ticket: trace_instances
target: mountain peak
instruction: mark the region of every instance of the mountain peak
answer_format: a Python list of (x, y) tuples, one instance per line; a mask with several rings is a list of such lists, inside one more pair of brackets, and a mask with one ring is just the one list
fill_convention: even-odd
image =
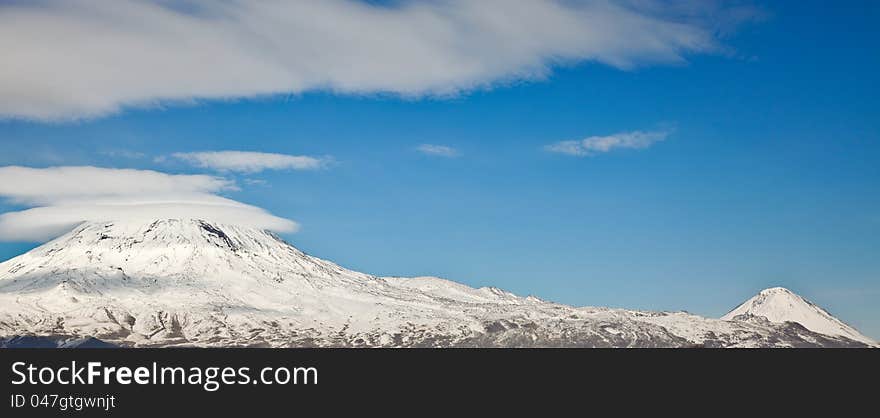
[(776, 294), (787, 294), (796, 296), (798, 296), (788, 289), (783, 287), (773, 287), (762, 290), (759, 294), (765, 295)]
[(68, 245), (75, 243), (81, 246), (117, 246), (122, 244), (125, 249), (136, 247), (161, 245), (176, 246), (215, 246), (234, 250), (256, 239), (260, 240), (281, 241), (273, 234), (263, 230), (220, 223), (198, 218), (185, 219), (179, 218), (96, 222), (85, 222), (71, 232), (54, 241), (64, 241)]
[[(367, 275), (345, 270), (334, 264), (305, 254), (270, 232), (255, 228), (219, 223), (202, 219), (155, 219), (83, 223), (70, 232), (25, 254), (0, 264), (0, 291), (44, 289), (74, 289), (91, 294), (103, 294), (121, 286), (136, 287), (141, 291), (152, 292), (182, 284), (189, 286), (211, 286), (219, 284), (229, 287), (246, 287), (268, 281), (285, 281), (303, 284), (315, 276), (323, 280), (338, 279), (342, 281), (358, 279)], [(317, 273), (325, 271), (339, 272), (332, 278)]]
[(763, 317), (773, 323), (795, 322), (812, 331), (828, 335), (840, 336), (873, 345), (875, 341), (863, 335), (853, 328), (838, 319), (817, 305), (783, 287), (771, 287), (763, 290), (753, 297), (744, 302), (723, 316), (722, 320), (733, 320), (747, 316)]

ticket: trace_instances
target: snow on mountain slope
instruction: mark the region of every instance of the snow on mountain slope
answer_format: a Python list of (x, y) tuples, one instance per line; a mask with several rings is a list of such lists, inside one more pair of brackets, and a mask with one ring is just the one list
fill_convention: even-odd
[(721, 318), (725, 320), (733, 320), (742, 315), (764, 317), (771, 322), (778, 323), (783, 323), (787, 321), (796, 322), (808, 329), (821, 334), (844, 337), (869, 344), (877, 343), (836, 318), (822, 308), (782, 287), (766, 289), (738, 306)]
[(573, 346), (590, 347), (671, 347), (694, 346), (740, 347), (865, 346), (852, 338), (816, 333), (793, 323), (776, 324), (759, 318), (725, 321), (678, 313), (659, 313), (600, 308), (576, 308), (529, 297), (523, 298), (496, 288), (473, 288), (443, 279), (381, 277), (355, 272), (301, 252), (270, 232), (201, 220), (164, 219), (147, 222), (84, 223), (66, 235), (0, 265), (0, 338), (19, 335), (93, 337), (124, 346), (206, 346), (487, 347)]

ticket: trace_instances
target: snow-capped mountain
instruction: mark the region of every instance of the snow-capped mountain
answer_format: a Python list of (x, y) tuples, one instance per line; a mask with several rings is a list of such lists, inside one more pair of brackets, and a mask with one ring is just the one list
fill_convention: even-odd
[(0, 337), (31, 335), (71, 338), (95, 337), (117, 344), (131, 346), (223, 346), (478, 347), (580, 346), (587, 347), (859, 347), (873, 343), (848, 334), (826, 334), (795, 323), (751, 315), (738, 316), (732, 320), (709, 319), (682, 312), (649, 312), (603, 308), (578, 308), (516, 295), (494, 288), (473, 288), (443, 279), (379, 277), (355, 272), (301, 252), (270, 232), (200, 220), (163, 219), (150, 222), (86, 223), (54, 241), (0, 264)]
[(721, 318), (727, 320), (741, 319), (749, 316), (764, 317), (768, 320), (775, 323), (783, 323), (787, 321), (796, 322), (812, 331), (827, 335), (839, 336), (873, 345), (873, 340), (863, 335), (853, 328), (836, 318), (820, 307), (785, 288), (776, 287), (774, 288), (766, 289), (738, 306)]

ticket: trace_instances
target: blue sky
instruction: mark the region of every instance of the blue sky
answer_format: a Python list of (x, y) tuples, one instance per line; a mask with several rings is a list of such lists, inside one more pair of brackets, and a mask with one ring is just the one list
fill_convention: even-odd
[[(438, 275), (476, 286), (495, 286), (568, 304), (680, 310), (717, 317), (763, 288), (783, 285), (817, 303), (869, 335), (880, 338), (880, 104), (877, 75), (880, 71), (880, 55), (876, 51), (878, 7), (874, 2), (850, 2), (829, 7), (824, 1), (761, 4), (762, 16), (719, 37), (726, 51), (685, 54), (686, 62), (644, 64), (631, 69), (585, 61), (556, 66), (544, 79), (507, 82), (456, 94), (424, 97), (310, 91), (254, 99), (209, 100), (130, 108), (73, 121), (18, 119), (0, 120), (0, 164), (39, 167), (85, 165), (153, 170), (176, 174), (200, 174), (213, 172), (166, 156), (179, 152), (234, 150), (332, 157), (332, 162), (320, 170), (268, 170), (256, 173), (213, 173), (235, 180), (242, 190), (222, 194), (300, 223), (301, 230), (284, 236), (302, 250), (353, 269), (381, 275)], [(620, 148), (581, 157), (548, 151), (547, 146), (559, 142), (637, 131), (669, 133), (664, 139), (639, 149)], [(0, 242), (0, 260), (15, 256), (36, 244)], [(428, 155), (416, 149), (423, 143), (454, 148), (455, 156)], [(5, 201), (0, 213), (23, 208)]]

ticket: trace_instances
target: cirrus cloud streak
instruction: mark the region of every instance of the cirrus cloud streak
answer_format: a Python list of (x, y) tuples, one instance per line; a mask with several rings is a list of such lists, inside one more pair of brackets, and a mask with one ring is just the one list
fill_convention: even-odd
[(593, 136), (580, 140), (575, 140), (561, 141), (544, 147), (547, 151), (581, 157), (594, 155), (602, 153), (606, 153), (616, 149), (642, 149), (647, 148), (657, 142), (664, 141), (670, 133), (666, 131), (633, 131), (613, 134), (606, 136)]
[(222, 172), (228, 171), (252, 174), (267, 170), (313, 170), (325, 167), (329, 160), (327, 156), (323, 158), (272, 153), (236, 151), (212, 151), (208, 152), (175, 153), (171, 156), (203, 168), (207, 168)]
[(458, 150), (454, 148), (447, 146), (443, 145), (427, 144), (421, 144), (415, 149), (423, 154), (433, 156), (437, 156), (451, 158), (458, 157), (460, 154)]

